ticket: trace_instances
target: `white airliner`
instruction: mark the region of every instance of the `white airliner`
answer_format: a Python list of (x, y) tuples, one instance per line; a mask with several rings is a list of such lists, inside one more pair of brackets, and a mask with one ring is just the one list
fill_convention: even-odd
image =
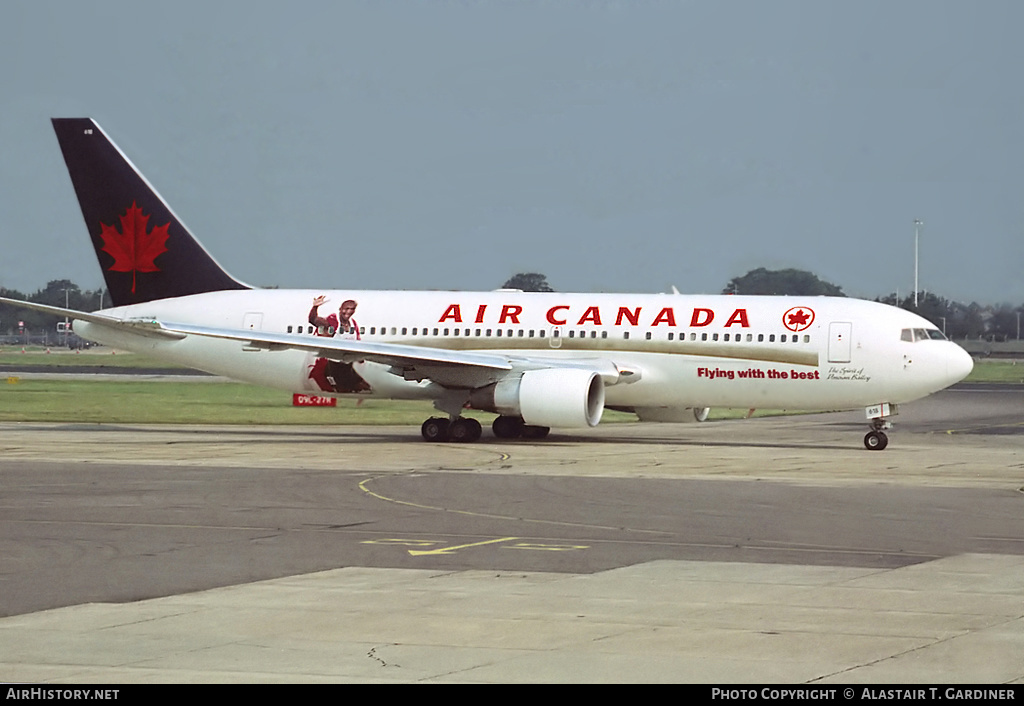
[(900, 404), (921, 398), (962, 380), (972, 369), (972, 358), (923, 318), (895, 307), (851, 298), (688, 295), (429, 291), (275, 290), (251, 288), (228, 275), (203, 248), (140, 173), (92, 119), (53, 119), (53, 124), (115, 307), (89, 313), (8, 300), (2, 301), (74, 318), (73, 330), (87, 339), (247, 382), (310, 395), (429, 399), (445, 415), (425, 420), (421, 433), (428, 441), (476, 441), (482, 433), (479, 421), (461, 415), (467, 408), (497, 413), (492, 429), (496, 437), (544, 438), (551, 427), (597, 426), (605, 408), (630, 411), (647, 421), (704, 420), (710, 407), (834, 410), (864, 408), (871, 428), (863, 441), (868, 449), (881, 450), (889, 443), (884, 431)]

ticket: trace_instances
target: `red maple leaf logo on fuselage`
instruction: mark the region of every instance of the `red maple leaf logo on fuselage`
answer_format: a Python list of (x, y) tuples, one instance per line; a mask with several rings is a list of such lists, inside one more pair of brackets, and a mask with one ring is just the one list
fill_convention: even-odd
[(154, 263), (155, 257), (167, 251), (165, 244), (168, 238), (169, 223), (161, 226), (155, 226), (147, 234), (146, 227), (150, 216), (144, 214), (135, 201), (120, 218), (121, 222), (121, 232), (115, 226), (101, 223), (102, 230), (100, 234), (104, 243), (102, 250), (114, 257), (114, 264), (108, 269), (114, 272), (133, 272), (132, 293), (136, 292), (136, 272), (155, 272), (160, 270)]
[(815, 316), (814, 311), (807, 307), (793, 307), (786, 311), (783, 316), (783, 325), (788, 329), (795, 332), (801, 331), (810, 327), (814, 320)]

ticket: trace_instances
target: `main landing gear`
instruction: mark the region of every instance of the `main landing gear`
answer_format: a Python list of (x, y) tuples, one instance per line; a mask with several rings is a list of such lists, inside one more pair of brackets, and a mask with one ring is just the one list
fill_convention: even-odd
[[(482, 434), (481, 424), (475, 419), (460, 416), (452, 419), (441, 417), (433, 417), (425, 421), (421, 427), (421, 433), (425, 441), (434, 442), (445, 442), (468, 443), (478, 441)], [(526, 425), (521, 417), (499, 416), (493, 421), (492, 430), (496, 438), (507, 439), (517, 438), (540, 439), (546, 438), (551, 428), (542, 426)]]
[(499, 416), (494, 421), (492, 425), (492, 431), (496, 437), (509, 439), (513, 438), (542, 439), (547, 437), (550, 431), (550, 427), (543, 426), (527, 425), (522, 418), (509, 416)]
[(421, 433), (425, 441), (436, 442), (450, 441), (467, 443), (476, 441), (481, 437), (482, 431), (481, 424), (475, 419), (464, 417), (457, 417), (451, 420), (443, 417), (432, 417), (424, 422), (421, 428)]

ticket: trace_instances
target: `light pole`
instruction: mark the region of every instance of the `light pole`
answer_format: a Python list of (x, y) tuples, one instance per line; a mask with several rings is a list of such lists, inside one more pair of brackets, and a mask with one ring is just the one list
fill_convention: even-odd
[(923, 221), (919, 219), (914, 219), (915, 231), (914, 254), (914, 305), (916, 310), (918, 307), (918, 295), (919, 285), (918, 281), (919, 265), (919, 260), (918, 256), (919, 250), (919, 228), (923, 225)]
[[(65, 315), (64, 326), (64, 346), (67, 347), (68, 341), (68, 323), (69, 323), (67, 315)], [(63, 290), (65, 294), (65, 309), (69, 309), (69, 288), (64, 288)]]

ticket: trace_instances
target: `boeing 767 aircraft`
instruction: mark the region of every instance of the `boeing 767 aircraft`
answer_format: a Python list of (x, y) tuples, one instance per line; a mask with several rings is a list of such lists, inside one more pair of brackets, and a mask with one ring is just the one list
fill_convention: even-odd
[(710, 407), (834, 410), (864, 408), (870, 429), (863, 441), (868, 450), (885, 449), (890, 418), (901, 404), (927, 396), (964, 378), (972, 370), (972, 358), (921, 316), (887, 305), (849, 298), (687, 295), (429, 291), (278, 290), (252, 288), (231, 276), (211, 257), (139, 171), (91, 118), (52, 120), (114, 307), (89, 313), (3, 299), (7, 303), (71, 317), (75, 332), (87, 339), (243, 381), (304, 394), (430, 400), (443, 415), (424, 421), (421, 435), (428, 441), (475, 442), (481, 435), (481, 424), (461, 413), (469, 408), (498, 414), (491, 428), (497, 437), (544, 438), (551, 427), (597, 426), (605, 408), (634, 412), (643, 421), (679, 421), (705, 418)]

